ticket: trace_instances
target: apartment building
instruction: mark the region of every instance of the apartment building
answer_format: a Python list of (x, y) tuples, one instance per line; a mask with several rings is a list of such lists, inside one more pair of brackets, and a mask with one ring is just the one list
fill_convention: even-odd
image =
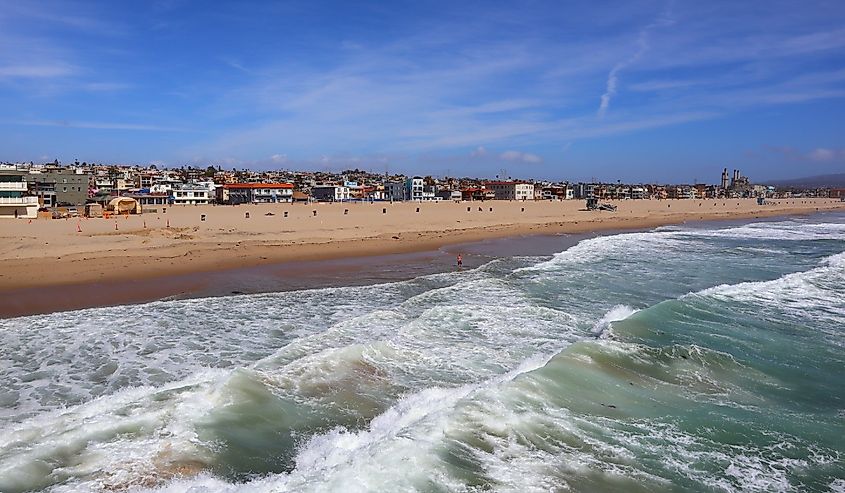
[(534, 196), (534, 185), (529, 183), (508, 181), (494, 181), (486, 184), (486, 189), (494, 191), (496, 200), (533, 200)]
[(406, 179), (405, 184), (404, 196), (405, 200), (420, 201), (424, 199), (424, 190), (425, 184), (423, 178), (419, 176)]
[(316, 186), (311, 188), (311, 195), (316, 201), (335, 202), (349, 201), (351, 197), (349, 188), (344, 186), (332, 185), (326, 186)]
[(25, 179), (30, 185), (31, 189), (37, 195), (55, 195), (55, 205), (83, 205), (89, 197), (89, 187), (93, 185), (93, 174), (70, 168), (47, 168), (42, 170), (32, 171), (26, 174)]
[(0, 218), (36, 218), (39, 205), (38, 198), (29, 194), (28, 189), (28, 184), (25, 179), (25, 173), (16, 171), (0, 171)]
[(213, 194), (207, 186), (195, 184), (185, 184), (178, 187), (174, 187), (171, 193), (171, 197), (173, 205), (206, 205), (212, 203)]
[(258, 203), (287, 203), (292, 202), (294, 185), (289, 183), (234, 183), (222, 185), (222, 196), (218, 198), (221, 203), (235, 204)]

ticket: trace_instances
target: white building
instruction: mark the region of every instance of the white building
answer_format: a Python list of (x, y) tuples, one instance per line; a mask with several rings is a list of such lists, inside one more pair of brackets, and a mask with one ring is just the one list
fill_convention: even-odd
[(214, 196), (214, 192), (210, 191), (206, 185), (186, 184), (177, 188), (173, 188), (171, 195), (173, 205), (206, 205), (211, 203)]
[(0, 218), (36, 218), (39, 205), (38, 198), (35, 196), (28, 195), (28, 185), (24, 178), (24, 172), (0, 172)]
[(350, 188), (343, 186), (330, 185), (328, 186), (317, 186), (311, 188), (311, 196), (316, 200), (321, 201), (338, 202), (347, 201), (351, 199)]
[(289, 183), (239, 183), (235, 184), (227, 184), (220, 187), (222, 194), (217, 200), (222, 203), (238, 204), (249, 203), (267, 203), (292, 202), (294, 185)]
[(521, 201), (534, 199), (534, 185), (529, 183), (519, 182), (510, 182), (500, 181), (498, 182), (491, 182), (487, 184), (487, 188), (493, 191), (497, 200), (519, 200)]
[(404, 192), (405, 200), (413, 200), (420, 201), (424, 199), (424, 181), (422, 177), (416, 176), (415, 177), (406, 179)]

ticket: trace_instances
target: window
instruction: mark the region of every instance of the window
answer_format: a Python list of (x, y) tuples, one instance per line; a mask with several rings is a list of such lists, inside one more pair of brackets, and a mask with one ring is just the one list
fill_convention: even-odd
[(63, 187), (63, 192), (67, 192), (67, 187)]

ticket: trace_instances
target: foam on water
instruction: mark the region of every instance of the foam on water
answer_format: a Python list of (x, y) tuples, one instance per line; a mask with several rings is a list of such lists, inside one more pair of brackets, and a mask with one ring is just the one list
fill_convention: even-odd
[(600, 336), (604, 335), (605, 331), (610, 328), (612, 322), (620, 321), (625, 319), (637, 312), (637, 310), (625, 305), (617, 305), (600, 318), (593, 327), (592, 332), (595, 336)]
[[(797, 317), (818, 319), (823, 322), (838, 324), (845, 323), (845, 252), (824, 258), (817, 267), (807, 271), (788, 274), (774, 280), (733, 284), (725, 284), (706, 289), (688, 296), (700, 296), (739, 302), (752, 302), (758, 305), (768, 305), (791, 313)], [(835, 331), (844, 337), (841, 331)]]
[[(672, 491), (708, 488), (720, 491), (837, 490), (844, 450), (833, 438), (841, 428), (841, 390), (825, 376), (845, 372), (841, 349), (845, 319), (845, 224), (826, 222), (780, 221), (717, 229), (679, 227), (588, 239), (550, 258), (499, 259), (476, 269), (432, 275), (397, 283), (203, 299), (165, 301), (4, 320), (0, 332), (0, 491), (50, 490), (58, 492), (132, 490), (183, 491)], [(791, 370), (812, 359), (805, 378)]]

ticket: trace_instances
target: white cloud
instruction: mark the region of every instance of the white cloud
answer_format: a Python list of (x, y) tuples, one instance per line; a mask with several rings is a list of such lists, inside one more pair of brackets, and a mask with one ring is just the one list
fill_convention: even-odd
[(270, 161), (277, 164), (283, 164), (288, 162), (288, 158), (286, 154), (275, 154), (270, 157)]
[(833, 150), (823, 148), (819, 148), (812, 151), (809, 155), (810, 159), (817, 161), (828, 161), (834, 158), (836, 154)]
[(808, 158), (813, 161), (826, 162), (843, 159), (845, 159), (845, 149), (838, 149), (816, 148), (808, 154)]
[(469, 154), (473, 157), (481, 157), (487, 155), (487, 151), (484, 146), (479, 146)]
[(604, 117), (609, 107), (612, 97), (616, 95), (618, 83), (618, 75), (621, 70), (637, 62), (646, 52), (649, 48), (648, 36), (651, 30), (658, 27), (672, 25), (674, 22), (668, 12), (664, 12), (653, 22), (645, 27), (639, 32), (637, 40), (638, 49), (631, 57), (616, 64), (611, 70), (608, 75), (605, 92), (600, 99), (600, 105), (597, 113), (600, 118)]
[(520, 152), (520, 151), (509, 150), (504, 152), (499, 156), (501, 160), (512, 161), (520, 161), (528, 163), (538, 163), (542, 162), (542, 158), (536, 154)]
[(190, 130), (184, 128), (145, 124), (110, 122), (76, 121), (60, 120), (6, 120), (1, 122), (5, 124), (32, 126), (59, 127), (85, 129), (122, 130), (165, 132), (186, 132)]
[(0, 66), (0, 77), (39, 78), (47, 78), (65, 76), (73, 74), (76, 71), (71, 67), (65, 64), (35, 64), (31, 65), (25, 64)]

